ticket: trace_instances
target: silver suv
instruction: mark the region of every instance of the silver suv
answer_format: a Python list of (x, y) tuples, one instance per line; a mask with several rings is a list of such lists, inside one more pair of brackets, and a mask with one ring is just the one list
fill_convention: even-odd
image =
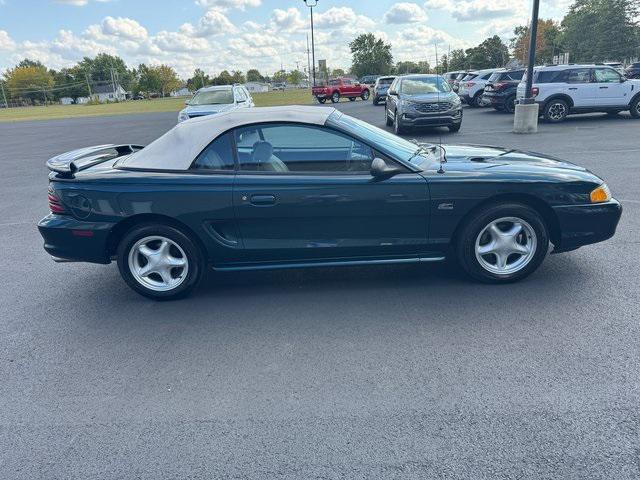
[(252, 97), (246, 88), (241, 85), (226, 85), (222, 86), (212, 86), (199, 89), (191, 99), (186, 102), (186, 107), (178, 114), (178, 122), (182, 122), (191, 118), (219, 113), (225, 111), (240, 108), (249, 108), (255, 106)]
[[(614, 114), (624, 111), (629, 111), (634, 118), (640, 118), (640, 80), (632, 80), (625, 77), (613, 68), (603, 65), (556, 65), (535, 68), (534, 73), (532, 92), (536, 102), (540, 105), (540, 112), (547, 122), (555, 123), (563, 121), (569, 114), (595, 112), (603, 112)], [(521, 99), (525, 96), (526, 88), (526, 74), (517, 90), (517, 98)]]

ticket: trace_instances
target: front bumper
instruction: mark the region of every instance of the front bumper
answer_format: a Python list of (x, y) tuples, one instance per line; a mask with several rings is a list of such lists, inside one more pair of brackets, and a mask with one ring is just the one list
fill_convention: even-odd
[(463, 111), (461, 107), (457, 109), (451, 110), (443, 112), (427, 113), (418, 112), (414, 110), (410, 110), (403, 112), (400, 119), (403, 126), (408, 127), (450, 126), (461, 124), (463, 117)]
[(555, 245), (554, 253), (574, 250), (582, 246), (600, 242), (613, 237), (622, 214), (622, 206), (617, 200), (613, 199), (608, 202), (596, 204), (552, 207), (558, 219), (560, 234), (559, 244)]
[(85, 222), (66, 215), (49, 214), (38, 223), (38, 229), (44, 240), (44, 249), (55, 258), (69, 260), (105, 264), (110, 263), (110, 257), (108, 251), (108, 237), (115, 224), (103, 222)]

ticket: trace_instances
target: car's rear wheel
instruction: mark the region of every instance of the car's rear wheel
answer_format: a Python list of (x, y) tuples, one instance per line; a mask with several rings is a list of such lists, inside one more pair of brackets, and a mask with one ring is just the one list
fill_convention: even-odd
[(370, 95), (370, 94), (369, 90), (364, 90), (366, 91), (362, 92), (361, 97), (363, 101), (367, 101), (369, 99)]
[(120, 242), (117, 253), (117, 261), (120, 272), (124, 280), (133, 290), (142, 295), (156, 300), (167, 300), (183, 297), (190, 293), (200, 281), (204, 270), (204, 261), (202, 253), (196, 243), (181, 231), (173, 227), (159, 224), (145, 224), (134, 228), (128, 232)]
[(515, 112), (515, 108), (516, 96), (512, 95), (505, 99), (504, 104), (504, 111), (507, 113), (513, 113)]
[(463, 225), (457, 239), (457, 254), (460, 265), (474, 279), (488, 283), (507, 283), (521, 280), (535, 271), (547, 255), (549, 244), (548, 231), (543, 219), (537, 211), (526, 205), (515, 203), (495, 204), (479, 212)]
[(547, 122), (552, 123), (558, 123), (564, 121), (569, 113), (569, 106), (566, 101), (559, 99), (555, 99), (547, 103), (544, 110), (544, 117)]
[(482, 93), (480, 93), (473, 97), (473, 98), (470, 103), (470, 106), (474, 108), (480, 108), (485, 106)]
[(635, 118), (640, 118), (640, 96), (639, 96), (631, 103), (630, 110), (631, 115)]
[(340, 93), (338, 92), (334, 92), (331, 97), (332, 104), (333, 103), (338, 103), (340, 100)]

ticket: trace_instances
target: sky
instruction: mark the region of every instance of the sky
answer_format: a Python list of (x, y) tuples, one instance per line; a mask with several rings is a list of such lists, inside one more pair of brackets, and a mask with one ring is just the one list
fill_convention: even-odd
[[(258, 68), (262, 73), (271, 74), (282, 66), (287, 70), (307, 67), (306, 40), (309, 29), (309, 9), (302, 0), (0, 0), (0, 73), (25, 58), (40, 60), (51, 68), (70, 67), (83, 57), (103, 52), (120, 55), (132, 68), (140, 63), (172, 65), (183, 79), (189, 77), (196, 67), (212, 75), (224, 70)], [(425, 0), (413, 2), (386, 0), (318, 0), (314, 13), (316, 59), (326, 59), (330, 68), (348, 68), (350, 64), (349, 42), (361, 33), (372, 32), (391, 44), (394, 60), (428, 61), (434, 65), (436, 44), (441, 55), (451, 49), (473, 47), (490, 35), (498, 34), (506, 41), (510, 39), (515, 26), (528, 23), (532, 0)], [(562, 19), (572, 0), (541, 0), (541, 18)]]

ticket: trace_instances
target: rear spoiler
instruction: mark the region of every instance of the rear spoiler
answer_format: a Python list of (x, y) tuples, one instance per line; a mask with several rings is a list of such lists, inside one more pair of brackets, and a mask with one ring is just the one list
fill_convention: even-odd
[(78, 149), (61, 154), (51, 158), (46, 163), (47, 167), (52, 171), (62, 175), (71, 177), (77, 172), (111, 159), (115, 159), (119, 157), (133, 153), (144, 148), (144, 146), (131, 144), (124, 144), (120, 145), (110, 144), (106, 144)]

